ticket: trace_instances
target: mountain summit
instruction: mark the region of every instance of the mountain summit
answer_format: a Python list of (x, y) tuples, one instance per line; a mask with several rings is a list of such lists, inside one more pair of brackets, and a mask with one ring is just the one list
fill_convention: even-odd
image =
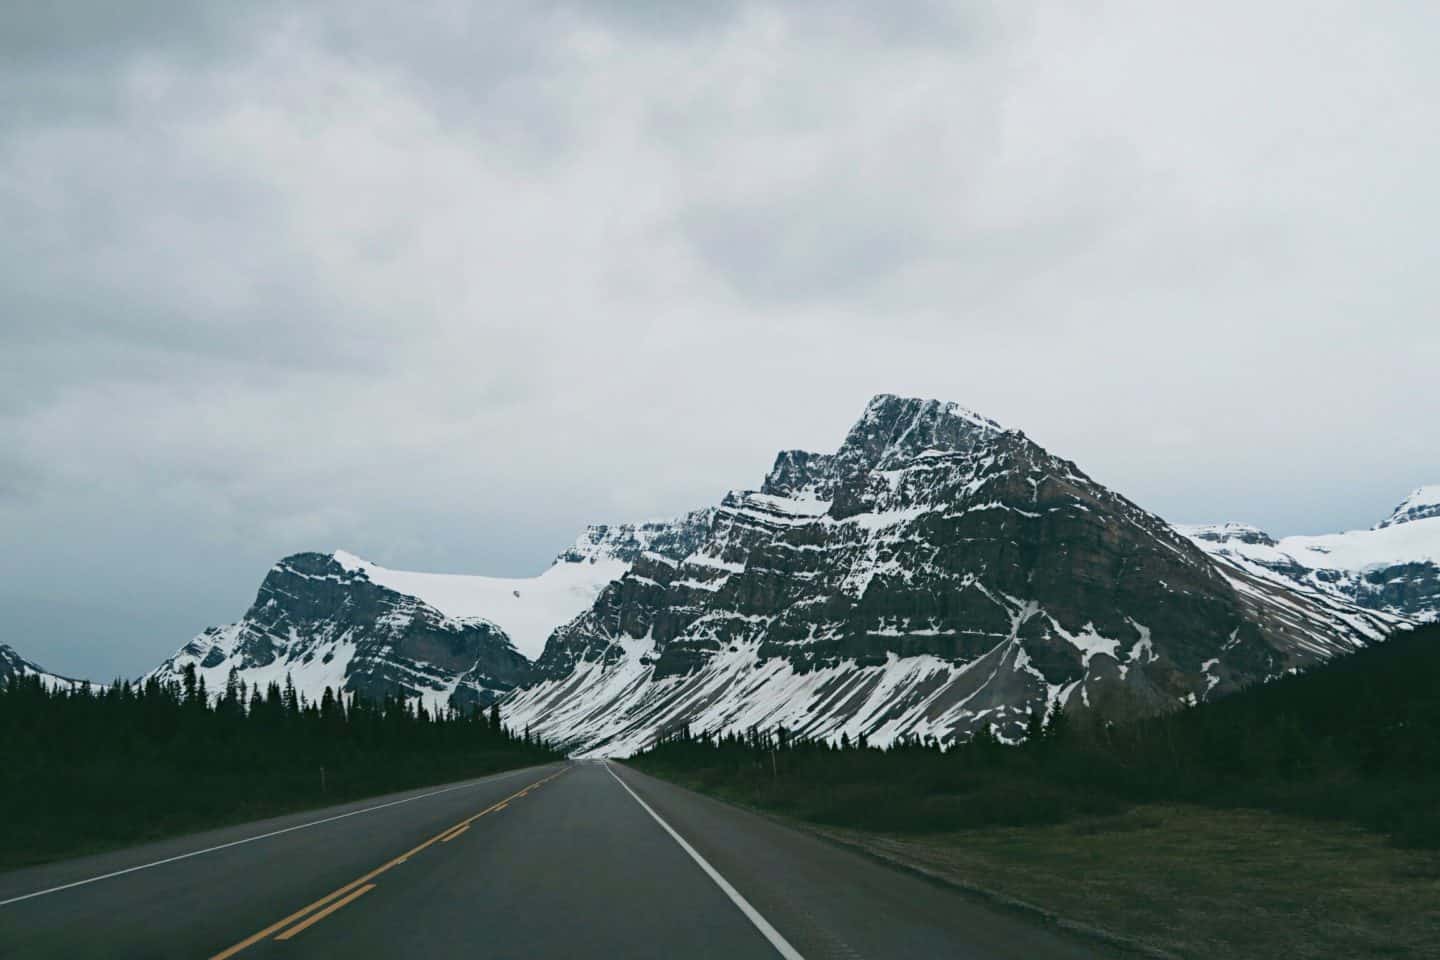
[(1415, 490), (1395, 508), (1390, 517), (1378, 524), (1375, 529), (1379, 529), (1404, 523), (1433, 518), (1440, 518), (1440, 484), (1421, 486)]

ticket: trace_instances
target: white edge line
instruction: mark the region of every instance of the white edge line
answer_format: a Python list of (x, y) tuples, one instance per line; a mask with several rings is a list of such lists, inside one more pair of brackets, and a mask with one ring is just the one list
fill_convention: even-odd
[(357, 810), (182, 854), (41, 890), (0, 901), (0, 907), (131, 873), (260, 840), (378, 810), (509, 777), (523, 773), (523, 769), (485, 777), (466, 783), (451, 786), (430, 792)]
[(785, 960), (804, 960), (801, 954), (710, 864), (676, 831), (666, 822), (616, 774), (606, 761), (605, 768), (616, 781), (681, 847), (744, 914)]

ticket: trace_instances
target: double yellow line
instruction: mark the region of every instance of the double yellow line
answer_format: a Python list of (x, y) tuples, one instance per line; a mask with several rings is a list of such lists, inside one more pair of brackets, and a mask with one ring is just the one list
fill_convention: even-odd
[(474, 821), (490, 813), (505, 809), (511, 801), (524, 797), (532, 790), (565, 773), (565, 768), (555, 773), (532, 783), (520, 790), (440, 832), (417, 846), (325, 896), (213, 956), (209, 960), (225, 960), (274, 934), (276, 940), (287, 940), (357, 899), (376, 886), (370, 881), (438, 842), (448, 842), (466, 831)]

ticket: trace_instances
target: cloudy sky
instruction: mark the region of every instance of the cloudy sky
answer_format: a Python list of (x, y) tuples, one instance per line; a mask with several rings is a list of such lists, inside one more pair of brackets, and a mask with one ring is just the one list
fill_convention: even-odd
[(1370, 526), (1415, 484), (1440, 481), (1440, 327), (1434, 227), (1440, 220), (1437, 11), (1423, 3), (668, 3), (132, 3), (5, 4), (0, 10), (0, 639), (55, 670), (98, 678), (142, 672), (206, 625), (236, 619), (271, 562), (289, 551), (344, 547), (391, 566), (516, 575), (538, 572), (585, 522), (669, 515), (758, 482), (779, 447), (833, 448), (873, 392), (953, 399), (1026, 433), (1166, 518), (1249, 520), (1282, 534)]

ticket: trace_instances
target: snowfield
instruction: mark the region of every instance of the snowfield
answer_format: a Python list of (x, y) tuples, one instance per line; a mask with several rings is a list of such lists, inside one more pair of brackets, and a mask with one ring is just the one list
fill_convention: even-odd
[(1213, 557), (1261, 577), (1295, 584), (1310, 590), (1360, 603), (1371, 608), (1422, 621), (1440, 618), (1440, 484), (1417, 488), (1383, 521), (1372, 528), (1333, 534), (1289, 536), (1276, 540), (1254, 526), (1235, 522), (1197, 525), (1175, 525), (1175, 529)]
[(342, 550), (332, 555), (347, 571), (364, 572), (371, 582), (419, 600), (455, 620), (486, 620), (504, 631), (516, 649), (532, 661), (539, 657), (551, 632), (590, 607), (605, 585), (623, 575), (630, 564), (614, 557), (576, 562), (556, 562), (538, 576), (524, 579), (390, 570)]
[(1266, 565), (1293, 563), (1306, 568), (1361, 572), (1409, 563), (1440, 562), (1440, 516), (1368, 529), (1325, 535), (1301, 535), (1282, 538), (1270, 544), (1243, 540), (1238, 534), (1259, 532), (1245, 524), (1177, 525), (1176, 529), (1211, 552), (1237, 556)]

